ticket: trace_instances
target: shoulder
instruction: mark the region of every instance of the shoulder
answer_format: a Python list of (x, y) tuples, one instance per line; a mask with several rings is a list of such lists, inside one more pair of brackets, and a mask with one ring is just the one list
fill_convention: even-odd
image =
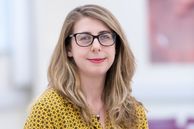
[(51, 105), (55, 104), (54, 105), (58, 103), (58, 104), (63, 103), (69, 103), (67, 99), (60, 94), (60, 92), (52, 88), (48, 88), (50, 89), (47, 89), (39, 96), (33, 101), (31, 105), (33, 106), (38, 105)]
[(57, 119), (59, 112), (60, 114), (60, 110), (64, 109), (66, 104), (65, 104), (66, 102), (69, 106), (69, 103), (57, 90), (53, 89), (47, 89), (35, 100), (34, 101), (30, 106), (27, 118), (25, 123), (25, 127), (24, 128), (26, 129), (30, 127), (41, 128), (50, 128), (54, 126), (56, 122), (52, 121), (54, 120), (53, 117), (56, 117)]
[(138, 129), (142, 129), (143, 128), (148, 129), (148, 125), (147, 121), (146, 110), (142, 104), (138, 104), (137, 106), (136, 104), (136, 116), (138, 119), (138, 125), (137, 123)]
[(137, 115), (137, 116), (142, 117), (140, 116), (145, 116), (146, 114), (146, 110), (142, 104), (140, 103), (138, 104), (136, 104), (135, 107)]
[(52, 88), (48, 88), (50, 89), (46, 89), (35, 101), (36, 102), (43, 102), (50, 103), (48, 102), (52, 103), (54, 101), (64, 100), (63, 96), (56, 90)]
[(52, 110), (65, 105), (66, 104), (70, 104), (70, 103), (65, 97), (60, 94), (60, 92), (52, 88), (48, 88), (50, 89), (46, 89), (41, 95), (34, 99), (32, 103), (30, 104), (29, 109), (30, 112), (34, 110), (39, 110), (48, 109), (46, 110), (52, 109)]

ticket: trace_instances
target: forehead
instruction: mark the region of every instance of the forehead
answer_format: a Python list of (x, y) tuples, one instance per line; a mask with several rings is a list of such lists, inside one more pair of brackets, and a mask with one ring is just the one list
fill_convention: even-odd
[(84, 17), (80, 19), (75, 23), (73, 30), (74, 33), (87, 32), (89, 32), (93, 34), (97, 34), (102, 31), (110, 31), (109, 27), (106, 25), (101, 21), (93, 18), (88, 17)]

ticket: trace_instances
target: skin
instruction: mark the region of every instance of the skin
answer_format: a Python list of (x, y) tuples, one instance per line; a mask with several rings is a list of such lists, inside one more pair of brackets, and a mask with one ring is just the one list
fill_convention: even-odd
[[(71, 48), (68, 52), (68, 56), (73, 58), (78, 68), (81, 81), (81, 87), (85, 96), (89, 109), (95, 114), (100, 114), (100, 121), (103, 127), (104, 127), (104, 123), (105, 119), (104, 117), (105, 113), (105, 109), (104, 104), (102, 98), (102, 96), (104, 85), (106, 74), (109, 68), (110, 68), (114, 61), (115, 55), (115, 44), (111, 46), (107, 47), (101, 45), (97, 39), (94, 39), (93, 43), (91, 46), (85, 47), (81, 47), (76, 44), (75, 38), (72, 38), (71, 43)], [(104, 24), (101, 21), (87, 17), (83, 17), (78, 21), (76, 23), (73, 30), (73, 33), (89, 32), (93, 35), (97, 35), (104, 31), (108, 31), (111, 32), (109, 28)]]

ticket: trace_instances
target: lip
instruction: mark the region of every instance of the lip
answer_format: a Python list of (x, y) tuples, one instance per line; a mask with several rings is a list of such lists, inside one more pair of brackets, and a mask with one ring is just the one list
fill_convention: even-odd
[(98, 64), (103, 62), (107, 59), (105, 58), (91, 58), (87, 60), (91, 61), (90, 62)]

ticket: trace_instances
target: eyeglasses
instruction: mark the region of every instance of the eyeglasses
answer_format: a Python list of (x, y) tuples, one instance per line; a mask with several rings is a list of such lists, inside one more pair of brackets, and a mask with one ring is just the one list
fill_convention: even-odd
[(105, 32), (98, 35), (93, 35), (89, 33), (85, 32), (81, 33), (77, 33), (69, 35), (70, 38), (75, 37), (76, 44), (81, 47), (86, 47), (90, 46), (93, 42), (95, 38), (97, 38), (99, 42), (102, 46), (111, 46), (115, 43), (116, 39), (116, 33), (109, 32)]

